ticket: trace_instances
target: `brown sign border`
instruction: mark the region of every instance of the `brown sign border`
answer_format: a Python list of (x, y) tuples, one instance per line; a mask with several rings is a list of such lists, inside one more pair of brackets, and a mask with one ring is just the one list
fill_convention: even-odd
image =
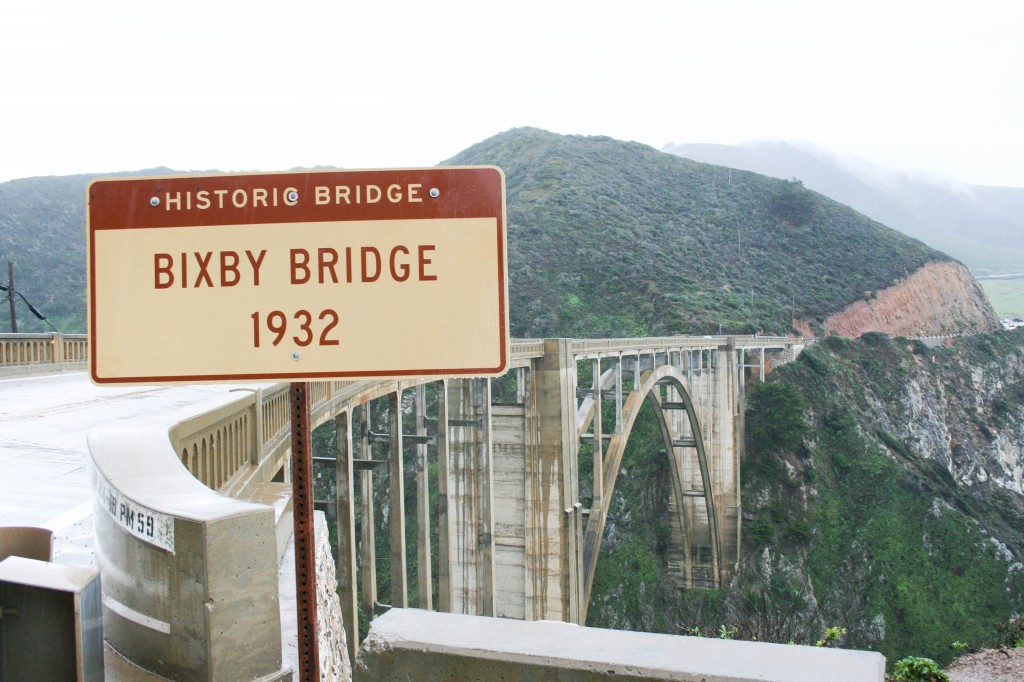
[[(499, 376), (507, 371), (510, 351), (507, 270), (507, 235), (504, 172), (495, 166), (456, 166), (431, 168), (292, 171), (276, 173), (210, 174), (95, 179), (88, 187), (86, 224), (88, 281), (89, 371), (92, 381), (98, 384), (180, 383), (328, 379), (404, 379), (420, 377)], [(97, 377), (97, 358), (101, 340), (96, 328), (95, 235), (97, 231), (151, 228), (188, 229), (194, 227), (313, 222), (477, 218), (497, 219), (497, 254), (499, 341), (499, 364), (493, 367), (407, 368), (370, 371), (271, 372), (265, 373)], [(313, 199), (315, 186), (377, 186), (381, 194), (349, 196), (350, 204), (329, 201), (318, 206)], [(407, 199), (410, 185), (418, 187), (417, 202), (392, 200), (400, 194)], [(288, 202), (288, 191), (297, 191), (299, 202)], [(440, 190), (439, 200), (428, 195), (431, 187)], [(200, 207), (203, 202), (217, 202), (217, 209)], [(255, 201), (253, 191), (258, 188), (267, 191)], [(173, 208), (168, 207), (167, 196), (174, 197)], [(400, 189), (387, 194), (393, 184)], [(161, 203), (150, 203), (155, 196)]]

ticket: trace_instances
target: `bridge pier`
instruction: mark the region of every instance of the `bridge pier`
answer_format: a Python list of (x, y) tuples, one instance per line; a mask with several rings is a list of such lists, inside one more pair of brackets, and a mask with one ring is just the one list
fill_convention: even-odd
[(355, 550), (355, 523), (354, 476), (352, 428), (352, 409), (341, 411), (335, 418), (336, 446), (337, 461), (335, 465), (338, 538), (336, 557), (336, 573), (343, 624), (346, 632), (349, 660), (354, 661), (359, 644), (358, 607), (357, 554)]
[(431, 553), (430, 494), (428, 448), (426, 387), (421, 384), (415, 387), (415, 434), (417, 438), (415, 467), (416, 477), (417, 559), (418, 608), (428, 610), (433, 610), (433, 583)]
[[(359, 555), (361, 595), (364, 608), (370, 613), (374, 613), (378, 603), (377, 582), (374, 493), (373, 472), (372, 468), (362, 468), (360, 472), (360, 536)], [(371, 413), (370, 402), (362, 405), (360, 427), (360, 449), (361, 459), (365, 462), (372, 460), (371, 443)]]
[(715, 424), (728, 425), (728, 433), (718, 440), (717, 450), (712, 456), (712, 460), (718, 462), (717, 485), (719, 517), (719, 527), (721, 535), (721, 579), (723, 587), (730, 583), (738, 568), (741, 537), (740, 490), (740, 457), (743, 441), (742, 422), (744, 407), (741, 389), (743, 370), (738, 367), (738, 359), (734, 339), (729, 339), (727, 345), (718, 349), (718, 367), (722, 370), (716, 373), (716, 388), (718, 413), (713, 420)]
[[(443, 487), (439, 504), (445, 511), (444, 526), (447, 536), (447, 551), (438, 559), (447, 561), (448, 588), (450, 592), (450, 613), (495, 616), (495, 552), (493, 502), (493, 460), (491, 436), (491, 403), (490, 382), (486, 379), (448, 379), (445, 392), (447, 454), (439, 450), (439, 457), (448, 460), (438, 484)], [(439, 436), (443, 427), (439, 423)]]
[(391, 556), (390, 594), (391, 606), (404, 608), (408, 607), (408, 585), (406, 561), (405, 507), (404, 466), (401, 397), (403, 391), (399, 390), (388, 395), (388, 430), (389, 496), (389, 521)]
[(522, 404), (496, 406), (494, 414), (496, 490), (496, 517), (499, 522), (499, 615), (530, 620), (555, 620), (579, 622), (579, 573), (577, 561), (582, 514), (578, 501), (577, 460), (578, 439), (575, 434), (575, 397), (576, 369), (565, 339), (544, 340), (543, 355), (533, 359), (520, 375), (516, 391)]

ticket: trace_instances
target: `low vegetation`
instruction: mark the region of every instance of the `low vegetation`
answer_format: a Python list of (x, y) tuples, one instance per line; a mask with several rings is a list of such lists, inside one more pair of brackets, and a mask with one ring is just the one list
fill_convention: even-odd
[(896, 682), (942, 682), (949, 679), (936, 662), (928, 658), (918, 657), (907, 657), (900, 660), (895, 664), (892, 679)]

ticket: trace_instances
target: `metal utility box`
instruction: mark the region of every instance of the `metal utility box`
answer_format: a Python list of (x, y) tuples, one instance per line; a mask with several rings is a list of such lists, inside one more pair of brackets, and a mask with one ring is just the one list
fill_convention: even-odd
[(99, 574), (95, 569), (50, 563), (11, 555), (0, 563), (0, 681), (9, 682), (20, 680), (46, 680), (50, 682), (104, 682), (101, 594)]

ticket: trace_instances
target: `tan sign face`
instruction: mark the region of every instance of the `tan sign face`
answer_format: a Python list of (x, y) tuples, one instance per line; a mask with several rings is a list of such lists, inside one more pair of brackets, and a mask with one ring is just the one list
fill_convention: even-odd
[(346, 171), (111, 180), (97, 180), (89, 188), (89, 312), (92, 379), (98, 383), (139, 383), (501, 374), (506, 368), (509, 353), (504, 178), (497, 167), (471, 167), (383, 171)]

